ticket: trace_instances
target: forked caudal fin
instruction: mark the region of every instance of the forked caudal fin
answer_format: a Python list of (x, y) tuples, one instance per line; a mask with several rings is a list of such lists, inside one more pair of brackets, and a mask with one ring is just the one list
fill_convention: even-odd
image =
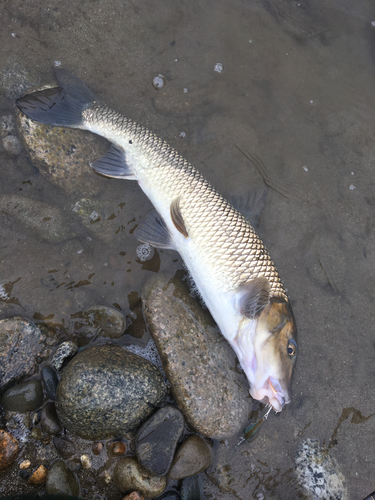
[(59, 87), (44, 90), (27, 95), (17, 100), (16, 103), (17, 107), (28, 117), (48, 125), (77, 128), (83, 128), (82, 113), (96, 98), (92, 91), (78, 78), (61, 68), (55, 68), (55, 74)]

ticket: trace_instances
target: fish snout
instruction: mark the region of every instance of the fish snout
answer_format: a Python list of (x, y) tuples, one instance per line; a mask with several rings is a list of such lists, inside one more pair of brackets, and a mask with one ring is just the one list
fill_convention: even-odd
[(288, 390), (286, 393), (277, 379), (273, 377), (269, 376), (262, 387), (259, 389), (250, 389), (250, 393), (253, 398), (262, 402), (265, 404), (269, 404), (273, 407), (274, 411), (278, 412), (282, 411), (284, 405), (290, 403), (291, 397)]

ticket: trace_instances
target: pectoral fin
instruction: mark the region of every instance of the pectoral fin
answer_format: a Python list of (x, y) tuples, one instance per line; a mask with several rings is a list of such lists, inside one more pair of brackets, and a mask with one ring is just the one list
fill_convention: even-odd
[(125, 152), (121, 149), (112, 144), (109, 149), (104, 156), (93, 162), (90, 165), (95, 171), (103, 175), (110, 177), (126, 179), (136, 179), (131, 169), (127, 164), (126, 159)]
[(156, 248), (169, 249), (174, 249), (174, 248), (169, 231), (164, 221), (158, 213), (154, 210), (147, 214), (142, 223), (134, 232), (134, 234), (138, 240), (151, 245)]
[(236, 310), (242, 315), (250, 319), (256, 319), (268, 304), (270, 299), (270, 286), (266, 277), (258, 277), (238, 287), (234, 297)]
[(172, 202), (170, 206), (170, 213), (172, 221), (176, 228), (181, 234), (187, 238), (189, 237), (180, 209), (180, 197), (176, 197)]

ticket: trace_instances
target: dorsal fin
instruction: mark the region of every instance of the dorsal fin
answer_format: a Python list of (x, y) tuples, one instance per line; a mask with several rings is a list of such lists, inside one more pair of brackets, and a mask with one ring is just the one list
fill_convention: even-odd
[(237, 289), (234, 297), (236, 310), (242, 315), (250, 319), (256, 319), (268, 304), (270, 299), (270, 288), (269, 281), (264, 277), (258, 277), (241, 285)]
[(170, 206), (170, 213), (172, 221), (176, 228), (184, 237), (188, 238), (189, 237), (182, 215), (180, 209), (180, 197), (176, 197), (172, 202)]

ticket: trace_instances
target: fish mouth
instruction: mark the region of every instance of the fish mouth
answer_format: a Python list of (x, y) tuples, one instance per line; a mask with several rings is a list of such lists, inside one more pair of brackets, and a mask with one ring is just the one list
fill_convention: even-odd
[(269, 376), (265, 382), (262, 388), (255, 390), (250, 390), (250, 393), (253, 398), (260, 401), (265, 404), (270, 404), (274, 410), (274, 411), (278, 412), (282, 411), (284, 405), (290, 403), (290, 398), (286, 398), (284, 391), (281, 386), (278, 380), (273, 377)]

